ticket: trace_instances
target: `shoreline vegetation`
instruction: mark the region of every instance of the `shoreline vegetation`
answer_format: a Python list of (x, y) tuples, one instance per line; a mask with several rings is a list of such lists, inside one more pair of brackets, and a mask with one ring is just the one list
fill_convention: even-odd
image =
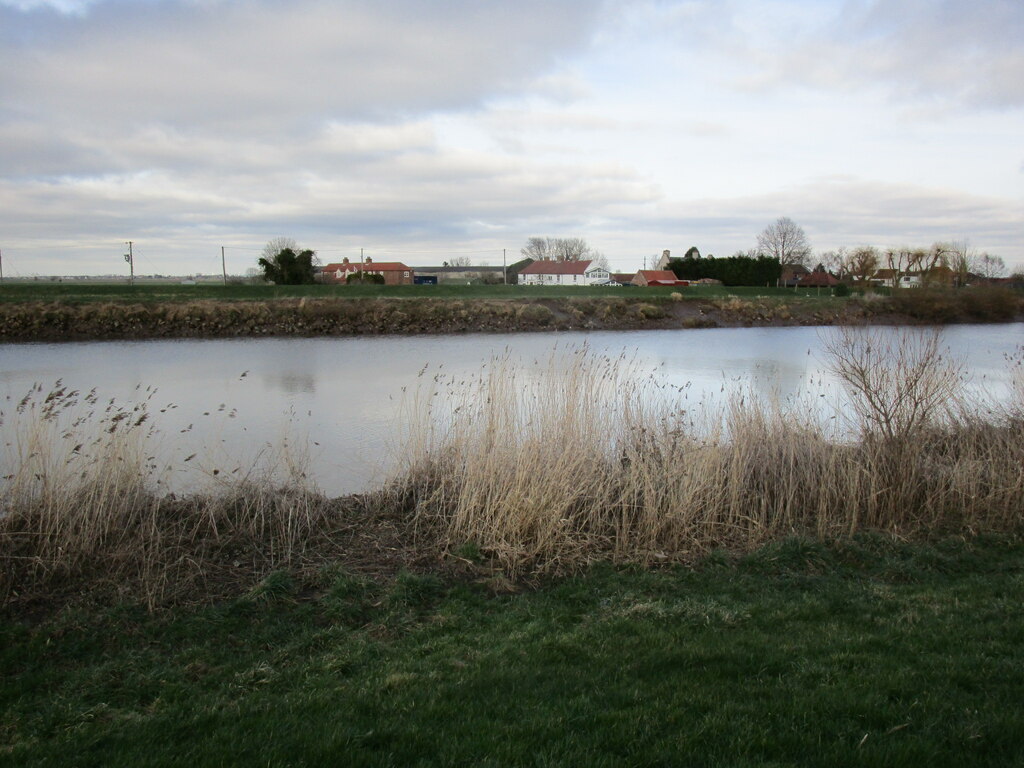
[(823, 340), (852, 401), (847, 420), (812, 418), (812, 410), (737, 395), (716, 411), (689, 413), (655, 379), (631, 376), (630, 360), (597, 357), (582, 348), (537, 370), (494, 358), (469, 386), (429, 377), (405, 406), (418, 417), (404, 442), (404, 463), (383, 487), (362, 495), (327, 500), (304, 475), (301, 455), (284, 451), (241, 477), (210, 475), (207, 488), (185, 497), (159, 493), (147, 441), (156, 430), (145, 400), (120, 406), (93, 393), (37, 388), (2, 414), (16, 438), (6, 448), (0, 504), (0, 766), (296, 764), (411, 765), (614, 764), (1011, 765), (1024, 758), (1019, 593), (1024, 567), (1024, 351), (1011, 359), (1012, 395), (995, 403), (964, 395), (965, 370), (944, 354), (937, 331), (879, 328), (833, 328)]
[(26, 284), (0, 288), (0, 341), (74, 341), (83, 340), (289, 336), (293, 337), (561, 330), (615, 330), (793, 325), (942, 324), (964, 322), (1004, 322), (1024, 319), (1024, 294), (1002, 287), (981, 287), (957, 290), (905, 289), (886, 295), (872, 293), (842, 297), (779, 289), (695, 289), (472, 287), (343, 287), (255, 288), (241, 285), (215, 288), (97, 286), (93, 288)]
[(182, 602), (212, 600), (251, 589), (278, 570), (302, 575), (335, 562), (362, 572), (392, 575), (407, 568), (473, 568), (510, 583), (572, 574), (599, 560), (641, 566), (696, 562), (719, 549), (743, 553), (794, 534), (831, 542), (871, 530), (908, 538), (965, 533), (1019, 534), (1024, 520), (1024, 350), (1011, 360), (1012, 394), (1005, 402), (985, 402), (966, 396), (964, 367), (944, 354), (938, 331), (836, 328), (824, 340), (832, 367), (849, 392), (849, 413), (831, 419), (797, 403), (764, 402), (738, 390), (718, 410), (687, 411), (676, 395), (653, 377), (638, 376), (628, 360), (597, 357), (583, 347), (534, 369), (495, 358), (474, 382), (427, 380), (409, 398), (397, 470), (381, 487), (356, 496), (328, 500), (305, 474), (300, 448), (285, 449), (242, 473), (209, 473), (204, 487), (185, 497), (160, 491), (162, 473), (146, 443), (161, 436), (144, 399), (122, 406), (89, 393), (37, 387), (1, 415), (7, 436), (0, 497), (0, 600), (6, 608), (61, 605), (87, 595), (140, 600), (151, 609)]

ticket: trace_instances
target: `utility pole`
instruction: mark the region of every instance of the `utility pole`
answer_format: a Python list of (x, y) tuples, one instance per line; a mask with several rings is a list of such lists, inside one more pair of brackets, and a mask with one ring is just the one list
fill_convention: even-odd
[(128, 262), (130, 267), (130, 285), (133, 286), (134, 284), (134, 267), (133, 260), (132, 241), (125, 241), (129, 246), (129, 253), (124, 256), (126, 262)]
[(503, 248), (503, 282), (506, 286), (508, 282), (507, 279), (507, 274), (506, 253), (506, 249)]
[(226, 272), (225, 251), (225, 247), (221, 245), (222, 267), (223, 279), (223, 283), (226, 287), (227, 283)]

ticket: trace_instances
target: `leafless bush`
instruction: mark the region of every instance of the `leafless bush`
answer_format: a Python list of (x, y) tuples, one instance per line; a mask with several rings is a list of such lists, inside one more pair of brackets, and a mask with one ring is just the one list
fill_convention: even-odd
[(879, 328), (858, 328), (842, 327), (830, 330), (822, 338), (822, 345), (828, 357), (829, 368), (842, 382), (850, 397), (850, 405), (865, 436), (879, 434), (889, 439), (906, 439), (941, 420), (943, 412), (956, 408), (962, 401), (962, 390), (965, 379), (964, 365), (942, 349), (940, 331)]
[[(861, 391), (864, 434), (856, 441), (832, 432), (807, 409), (781, 407), (739, 393), (719, 412), (686, 415), (656, 380), (637, 377), (626, 361), (610, 361), (577, 351), (569, 359), (531, 367), (504, 359), (491, 362), (486, 375), (465, 393), (441, 428), (428, 426), (406, 445), (406, 466), (391, 487), (393, 502), (414, 516), (422, 543), (453, 551), (470, 541), (511, 574), (572, 570), (596, 558), (645, 563), (684, 560), (718, 545), (747, 549), (776, 536), (798, 533), (836, 538), (870, 527), (907, 535), (941, 529), (1014, 530), (1024, 515), (1024, 438), (995, 410), (985, 419), (968, 409), (946, 409), (961, 380), (961, 369), (938, 354), (935, 340), (913, 348), (906, 340), (895, 368), (871, 367), (878, 349), (851, 335), (852, 347), (837, 347)], [(900, 343), (878, 339), (882, 350), (901, 351)], [(420, 408), (435, 425), (437, 412)]]

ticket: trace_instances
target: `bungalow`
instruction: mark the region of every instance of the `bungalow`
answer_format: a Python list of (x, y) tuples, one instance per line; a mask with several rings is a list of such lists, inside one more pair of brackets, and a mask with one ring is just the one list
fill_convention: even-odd
[(378, 275), (382, 276), (386, 285), (411, 285), (414, 281), (413, 269), (401, 262), (384, 262), (374, 263), (370, 257), (361, 262), (351, 262), (346, 256), (341, 263), (333, 263), (324, 266), (321, 271), (322, 281), (329, 283), (346, 283), (349, 276), (360, 272), (369, 275)]
[(801, 284), (801, 280), (811, 273), (803, 264), (783, 264), (782, 271), (779, 280), (779, 285), (786, 287), (794, 287)]
[(689, 281), (678, 279), (674, 272), (670, 270), (639, 270), (631, 280), (631, 284), (637, 286), (651, 287), (660, 286), (689, 286)]
[(819, 264), (813, 271), (804, 275), (798, 280), (797, 285), (802, 288), (811, 287), (834, 287), (842, 282), (832, 275), (825, 269), (823, 265)]
[(532, 263), (519, 272), (519, 284), (528, 285), (604, 285), (610, 283), (610, 273), (605, 269), (589, 260), (559, 262), (548, 260), (539, 260)]
[(920, 287), (922, 282), (920, 272), (903, 272), (893, 269), (886, 268), (877, 270), (870, 279), (871, 284), (894, 288), (903, 288)]

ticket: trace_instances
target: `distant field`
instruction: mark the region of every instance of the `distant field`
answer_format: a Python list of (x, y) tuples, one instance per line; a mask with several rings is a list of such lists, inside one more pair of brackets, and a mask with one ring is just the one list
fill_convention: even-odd
[(688, 298), (704, 298), (774, 296), (815, 299), (828, 297), (828, 292), (815, 289), (794, 290), (785, 288), (705, 286), (681, 288), (595, 287), (494, 285), (380, 286), (375, 285), (357, 286), (315, 285), (310, 286), (145, 284), (85, 283), (21, 282), (0, 284), (0, 302), (24, 302), (37, 301), (75, 303), (98, 302), (180, 302), (200, 300), (253, 301), (309, 297), (324, 298), (414, 298), (497, 299), (534, 298), (667, 296), (676, 291)]

